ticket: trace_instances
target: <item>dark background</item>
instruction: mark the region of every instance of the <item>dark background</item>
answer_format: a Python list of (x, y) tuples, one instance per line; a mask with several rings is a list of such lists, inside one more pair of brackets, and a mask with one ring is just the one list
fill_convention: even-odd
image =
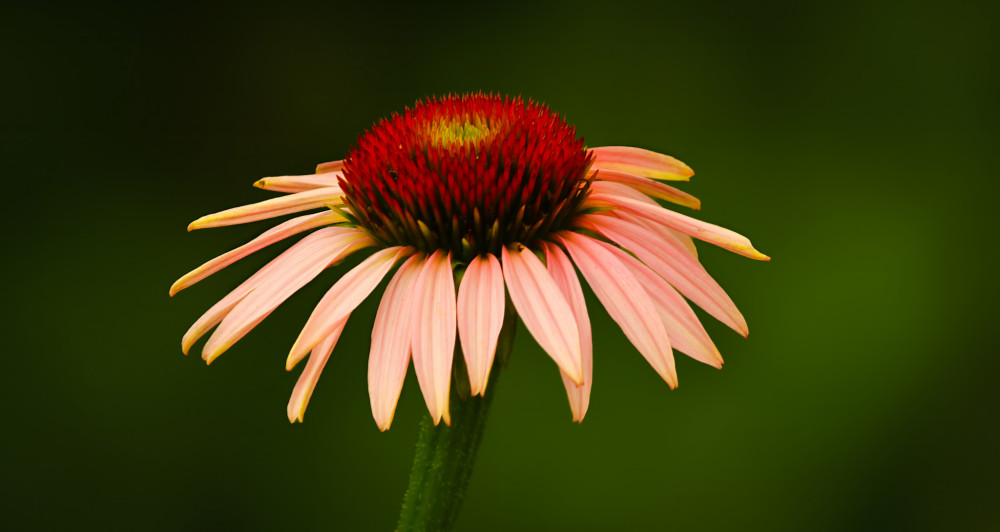
[(370, 416), (364, 371), (376, 296), (356, 311), (321, 380), (303, 425), (288, 425), (284, 408), (298, 373), (283, 372), (284, 356), (312, 306), (346, 267), (334, 269), (291, 299), (211, 368), (180, 354), (180, 337), (198, 315), (277, 251), (264, 252), (171, 299), (166, 290), (179, 275), (269, 227), (264, 223), (187, 234), (184, 226), (202, 214), (271, 197), (249, 185), (262, 176), (309, 172), (316, 162), (337, 159), (371, 122), (426, 95), (480, 90), (522, 95), (547, 102), (576, 125), (590, 145), (634, 145), (674, 154), (699, 172), (686, 188), (704, 200), (700, 218), (740, 231), (775, 260), (761, 264), (703, 245), (701, 258), (746, 314), (752, 331), (748, 341), (705, 318), (727, 362), (722, 372), (679, 357), (680, 388), (670, 392), (591, 297), (597, 362), (592, 407), (583, 425), (573, 424), (556, 369), (522, 327), (509, 371), (503, 375), (458, 530), (810, 530), (903, 529), (980, 530), (1000, 528), (1000, 442), (996, 316), (998, 88), (998, 3), (906, 2), (600, 3), (462, 3), (416, 7), (285, 3), (194, 7), (14, 1), (0, 12), (3, 104), (3, 462), (0, 522), (4, 529), (238, 530), (387, 530), (394, 526), (424, 405), (411, 373), (392, 430), (380, 434)]

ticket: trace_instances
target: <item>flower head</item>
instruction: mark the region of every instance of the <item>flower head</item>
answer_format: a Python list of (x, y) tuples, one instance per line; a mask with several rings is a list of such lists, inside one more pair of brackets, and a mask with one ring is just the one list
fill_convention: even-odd
[(540, 104), (480, 95), (429, 101), (400, 116), (379, 122), (349, 153), (343, 164), (345, 202), (357, 220), (380, 245), (408, 245), (429, 253), (439, 250), (451, 251), (453, 259), (465, 262), (485, 252), (500, 256), (501, 246), (532, 241), (561, 225), (578, 209), (588, 192), (587, 171), (593, 159), (569, 124)]
[(316, 306), (288, 355), (287, 370), (309, 356), (287, 408), (290, 421), (301, 421), (316, 382), (352, 312), (395, 267), (373, 324), (368, 380), (373, 416), (382, 431), (390, 426), (410, 359), (433, 420), (450, 422), (448, 407), (456, 342), (460, 345), (472, 395), (484, 394), (505, 315), (513, 310), (559, 368), (576, 422), (587, 412), (593, 376), (591, 330), (577, 269), (634, 346), (672, 388), (677, 384), (672, 349), (719, 368), (723, 361), (686, 299), (745, 336), (748, 332), (744, 317), (699, 262), (692, 237), (755, 259), (767, 260), (745, 237), (661, 206), (657, 199), (698, 210), (698, 199), (662, 181), (687, 181), (694, 172), (675, 158), (637, 148), (619, 147), (586, 148), (573, 127), (540, 103), (479, 94), (430, 99), (378, 123), (360, 137), (345, 159), (319, 165), (313, 175), (262, 178), (255, 186), (287, 195), (205, 216), (190, 225), (188, 230), (250, 222), (305, 211), (317, 211), (284, 221), (246, 244), (208, 262), (176, 281), (170, 295), (270, 244), (303, 232), (312, 231), (223, 298), (192, 326), (181, 343), (185, 353), (211, 328), (218, 326), (203, 348), (202, 356), (210, 364), (291, 295), (323, 271), (356, 251), (373, 247), (376, 251), (334, 284)]

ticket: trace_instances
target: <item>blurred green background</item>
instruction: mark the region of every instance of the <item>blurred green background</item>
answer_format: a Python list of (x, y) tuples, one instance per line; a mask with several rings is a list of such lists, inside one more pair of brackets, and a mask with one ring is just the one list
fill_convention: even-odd
[(185, 224), (203, 214), (271, 197), (249, 185), (260, 176), (306, 173), (318, 162), (339, 158), (371, 122), (426, 95), (480, 90), (523, 95), (547, 102), (574, 123), (590, 145), (635, 145), (676, 155), (699, 173), (685, 189), (704, 199), (700, 218), (740, 231), (775, 260), (762, 264), (702, 245), (702, 259), (748, 317), (752, 333), (747, 341), (706, 317), (706, 324), (727, 361), (723, 372), (679, 357), (680, 388), (670, 392), (591, 297), (597, 367), (591, 409), (583, 425), (574, 424), (554, 365), (521, 328), (510, 369), (502, 378), (458, 530), (690, 530), (1000, 529), (1000, 443), (996, 317), (998, 89), (998, 4), (911, 2), (601, 3), (461, 3), (403, 7), (370, 3), (240, 3), (223, 7), (14, 1), (2, 8), (4, 208), (2, 523), (4, 529), (201, 530), (390, 530), (395, 523), (424, 406), (411, 371), (392, 430), (380, 434), (370, 416), (365, 373), (376, 296), (356, 311), (320, 382), (303, 425), (288, 425), (284, 408), (298, 373), (283, 371), (284, 357), (314, 303), (346, 268), (334, 268), (292, 299), (211, 367), (180, 353), (180, 337), (198, 315), (279, 250), (261, 253), (175, 297), (166, 297), (173, 279), (268, 227), (268, 222), (187, 234)]

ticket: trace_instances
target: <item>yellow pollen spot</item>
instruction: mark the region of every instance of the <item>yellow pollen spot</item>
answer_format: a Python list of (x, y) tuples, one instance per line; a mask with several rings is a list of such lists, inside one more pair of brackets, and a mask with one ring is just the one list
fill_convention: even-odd
[(429, 143), (435, 146), (452, 146), (464, 144), (471, 144), (490, 139), (495, 133), (488, 122), (479, 117), (470, 116), (462, 120), (439, 120), (430, 125), (427, 132)]

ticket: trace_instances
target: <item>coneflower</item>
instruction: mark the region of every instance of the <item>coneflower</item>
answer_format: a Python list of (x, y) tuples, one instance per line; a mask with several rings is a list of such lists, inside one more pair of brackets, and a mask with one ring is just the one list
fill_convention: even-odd
[[(686, 300), (694, 303), (745, 337), (749, 331), (741, 313), (699, 262), (692, 237), (754, 259), (767, 260), (744, 236), (660, 206), (659, 200), (698, 210), (699, 200), (663, 181), (688, 181), (694, 171), (670, 156), (632, 147), (586, 147), (573, 126), (540, 103), (480, 94), (429, 99), (372, 126), (342, 160), (319, 165), (313, 175), (262, 178), (254, 186), (287, 195), (205, 216), (191, 223), (188, 230), (237, 224), (308, 211), (317, 211), (287, 220), (244, 245), (210, 261), (175, 282), (170, 295), (277, 241), (312, 231), (257, 272), (207, 311), (183, 337), (183, 352), (217, 324), (201, 353), (210, 364), (296, 291), (327, 268), (366, 248), (375, 252), (339, 279), (318, 303), (287, 356), (287, 370), (309, 357), (286, 409), (290, 420), (300, 422), (318, 379), (352, 312), (395, 268), (376, 315), (369, 358), (368, 384), (373, 416), (381, 431), (389, 428), (411, 358), (433, 424), (457, 424), (440, 430), (427, 423), (422, 438), (440, 447), (437, 459), (448, 460), (447, 453), (467, 455), (466, 479), (478, 439), (485, 407), (452, 398), (452, 383), (474, 397), (488, 393), (496, 359), (506, 357), (517, 316), (559, 368), (575, 421), (582, 421), (587, 411), (593, 378), (591, 329), (577, 268), (602, 304), (638, 351), (671, 388), (677, 385), (673, 348), (713, 367), (722, 367), (722, 358)], [(450, 448), (434, 430), (457, 431), (455, 438), (470, 440), (463, 450)], [(450, 508), (437, 511), (435, 526), (447, 526), (458, 505), (449, 501)], [(455, 407), (477, 412), (466, 422), (477, 427), (466, 430), (453, 415)], [(406, 500), (412, 514), (430, 503), (420, 501), (413, 484)], [(461, 499), (461, 489), (442, 498)], [(404, 517), (400, 527), (416, 526)]]

